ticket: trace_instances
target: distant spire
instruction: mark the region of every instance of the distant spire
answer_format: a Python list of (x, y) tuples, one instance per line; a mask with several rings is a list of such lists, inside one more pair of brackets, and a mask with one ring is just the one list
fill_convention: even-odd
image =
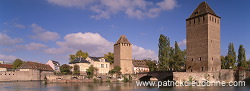
[(203, 2), (198, 5), (198, 6), (193, 12), (188, 19), (192, 18), (205, 14), (211, 14), (215, 16), (219, 17), (212, 9), (207, 3), (206, 1)]

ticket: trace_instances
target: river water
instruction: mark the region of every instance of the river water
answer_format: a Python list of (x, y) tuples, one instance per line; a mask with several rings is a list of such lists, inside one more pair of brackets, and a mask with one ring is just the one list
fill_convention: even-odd
[(140, 87), (135, 85), (137, 84), (133, 83), (50, 83), (46, 84), (39, 81), (35, 82), (35, 81), (31, 82), (0, 82), (0, 91), (250, 91), (250, 87), (249, 85), (238, 87), (196, 87), (197, 86), (191, 87), (160, 87), (162, 88), (154, 87)]

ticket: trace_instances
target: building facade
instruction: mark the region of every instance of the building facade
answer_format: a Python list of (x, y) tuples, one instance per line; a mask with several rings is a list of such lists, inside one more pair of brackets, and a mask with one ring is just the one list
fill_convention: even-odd
[(60, 72), (60, 63), (56, 61), (52, 60), (50, 60), (45, 64), (51, 65), (49, 66), (53, 68), (52, 69), (56, 72)]
[(149, 72), (149, 67), (147, 65), (145, 60), (134, 60), (132, 61), (133, 65), (133, 70), (135, 74), (138, 73), (145, 72)]
[(186, 71), (189, 72), (214, 72), (219, 71), (221, 70), (220, 51), (220, 18), (210, 7), (206, 2), (202, 2), (193, 12), (187, 20), (186, 18), (186, 31), (187, 47), (186, 66)]
[(0, 64), (0, 71), (7, 71), (12, 69), (12, 65), (8, 64)]
[(125, 35), (121, 35), (119, 39), (114, 45), (114, 66), (120, 66), (121, 68), (121, 73), (124, 74), (132, 74), (133, 72), (132, 56), (132, 45), (128, 40)]
[(97, 73), (101, 75), (107, 75), (110, 69), (110, 62), (107, 60), (103, 58), (105, 57), (88, 57), (85, 59), (91, 63), (91, 65), (92, 65), (97, 68), (98, 68), (98, 72)]
[[(90, 62), (83, 58), (80, 57), (73, 60), (74, 61), (69, 62), (69, 64), (71, 67), (74, 67), (74, 65), (78, 65), (80, 70), (80, 74), (82, 75), (86, 75), (87, 73), (86, 74), (87, 68), (88, 70), (91, 64)], [(73, 68), (72, 69), (73, 72)]]

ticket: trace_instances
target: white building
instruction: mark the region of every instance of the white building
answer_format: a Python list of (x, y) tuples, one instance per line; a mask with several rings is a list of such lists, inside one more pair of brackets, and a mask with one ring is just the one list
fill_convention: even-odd
[(92, 65), (97, 68), (98, 68), (98, 72), (96, 73), (101, 74), (108, 74), (108, 73), (110, 69), (110, 62), (107, 60), (103, 58), (105, 57), (88, 57), (85, 59), (91, 63), (91, 65)]
[(49, 60), (46, 64), (50, 65), (50, 66), (54, 71), (59, 72), (60, 72), (60, 63), (56, 61), (52, 60)]
[(134, 60), (132, 61), (133, 65), (133, 70), (136, 75), (136, 73), (145, 72), (149, 72), (149, 67), (147, 65), (145, 60)]

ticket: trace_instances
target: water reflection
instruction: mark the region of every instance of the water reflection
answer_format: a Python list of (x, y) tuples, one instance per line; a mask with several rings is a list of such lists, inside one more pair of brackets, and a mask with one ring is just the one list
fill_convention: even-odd
[(134, 83), (50, 83), (46, 84), (39, 82), (0, 82), (0, 91), (249, 91), (250, 87), (249, 86), (243, 87), (164, 87), (160, 88), (154, 87), (139, 87)]

